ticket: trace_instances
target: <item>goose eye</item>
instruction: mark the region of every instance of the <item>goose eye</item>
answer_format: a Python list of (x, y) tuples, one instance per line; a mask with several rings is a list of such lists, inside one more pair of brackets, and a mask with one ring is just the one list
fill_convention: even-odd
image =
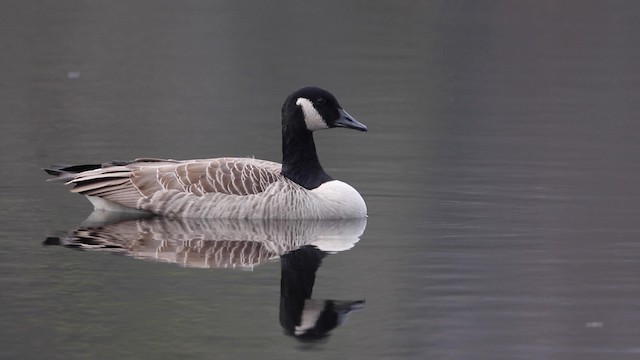
[(324, 98), (318, 98), (316, 101), (317, 104), (321, 105), (325, 105), (326, 103), (326, 99)]

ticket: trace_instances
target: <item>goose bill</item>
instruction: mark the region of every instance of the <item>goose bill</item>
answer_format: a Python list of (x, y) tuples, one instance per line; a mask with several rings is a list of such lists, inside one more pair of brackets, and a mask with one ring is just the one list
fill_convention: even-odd
[(348, 128), (367, 132), (367, 127), (363, 124), (356, 120), (343, 109), (338, 109), (340, 116), (335, 122), (335, 126)]

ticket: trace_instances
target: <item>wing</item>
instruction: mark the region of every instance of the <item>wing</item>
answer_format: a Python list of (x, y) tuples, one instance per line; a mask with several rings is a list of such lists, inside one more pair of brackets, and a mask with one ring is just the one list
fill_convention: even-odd
[(270, 185), (283, 177), (279, 174), (280, 164), (262, 160), (239, 158), (218, 158), (214, 159), (188, 161), (173, 165), (154, 168), (143, 167), (133, 172), (131, 178), (133, 184), (144, 197), (151, 197), (155, 192), (163, 190), (177, 190), (201, 196), (210, 193), (219, 193), (240, 196), (261, 193)]
[(132, 162), (121, 165), (110, 165), (99, 168), (78, 173), (67, 183), (75, 185), (71, 191), (90, 196), (97, 196), (136, 209), (139, 198), (148, 198), (158, 191), (176, 190), (200, 196), (210, 193), (217, 193), (242, 196), (261, 193), (270, 185), (284, 177), (280, 173), (281, 165), (274, 162), (249, 158), (217, 158), (183, 161), (151, 159), (137, 159)]

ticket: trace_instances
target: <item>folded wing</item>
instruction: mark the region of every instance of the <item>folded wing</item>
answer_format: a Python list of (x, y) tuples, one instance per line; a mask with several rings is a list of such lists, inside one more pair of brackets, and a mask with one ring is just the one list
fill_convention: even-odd
[(96, 169), (81, 172), (75, 175), (68, 183), (75, 185), (71, 191), (85, 195), (99, 197), (128, 207), (136, 208), (140, 198), (149, 198), (159, 191), (175, 190), (186, 193), (201, 196), (211, 193), (242, 196), (261, 193), (270, 185), (283, 178), (280, 172), (281, 165), (274, 162), (249, 158), (217, 158), (183, 161), (148, 159), (137, 159), (132, 162), (121, 165), (108, 164)]

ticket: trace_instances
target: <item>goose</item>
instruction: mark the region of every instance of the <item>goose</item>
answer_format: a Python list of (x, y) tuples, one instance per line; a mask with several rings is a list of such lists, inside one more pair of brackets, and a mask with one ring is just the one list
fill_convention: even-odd
[(61, 166), (54, 165), (43, 170), (56, 177), (50, 180), (59, 180), (73, 186), (69, 191), (85, 195), (94, 206), (94, 210), (145, 213), (169, 217), (201, 218), (272, 219), (342, 219), (363, 218), (367, 216), (367, 207), (361, 195), (349, 184), (335, 179), (326, 173), (319, 162), (313, 137), (313, 131), (340, 127), (367, 132), (367, 127), (348, 114), (330, 92), (317, 87), (304, 87), (293, 92), (285, 100), (282, 110), (282, 164), (266, 160), (230, 157), (188, 160), (179, 160), (148, 158), (139, 158), (132, 161), (116, 161), (100, 164)]

